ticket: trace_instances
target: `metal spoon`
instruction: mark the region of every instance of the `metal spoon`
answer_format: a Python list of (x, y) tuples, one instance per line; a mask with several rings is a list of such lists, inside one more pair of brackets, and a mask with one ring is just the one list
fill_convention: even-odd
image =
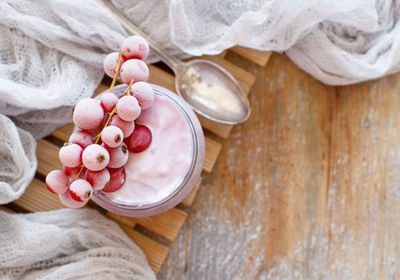
[(108, 1), (96, 0), (117, 17), (121, 24), (126, 28), (128, 32), (141, 36), (147, 40), (152, 50), (172, 69), (176, 76), (175, 85), (177, 93), (199, 114), (211, 120), (222, 123), (231, 124), (236, 124), (244, 121), (250, 116), (250, 106), (247, 97), (239, 85), (236, 79), (225, 69), (219, 65), (210, 61), (201, 59), (195, 59), (186, 63), (168, 54), (161, 48), (159, 44), (152, 39), (133, 24)]

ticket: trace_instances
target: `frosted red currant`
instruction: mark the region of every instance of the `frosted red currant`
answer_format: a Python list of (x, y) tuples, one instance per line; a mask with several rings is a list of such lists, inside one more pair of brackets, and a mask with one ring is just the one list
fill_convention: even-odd
[(100, 132), (103, 128), (107, 122), (109, 117), (109, 113), (107, 112), (105, 112), (103, 119), (100, 125), (100, 126), (93, 130), (89, 131), (93, 138), (91, 139), (95, 139), (95, 138)]
[(111, 148), (115, 148), (119, 146), (123, 143), (124, 136), (122, 130), (116, 126), (111, 125), (104, 128), (101, 134), (101, 139), (104, 144)]
[(134, 35), (129, 37), (124, 40), (122, 44), (121, 49), (125, 57), (129, 59), (135, 58), (143, 60), (146, 58), (149, 52), (149, 46), (147, 41), (142, 37)]
[(153, 104), (154, 100), (154, 93), (152, 88), (148, 83), (144, 82), (137, 82), (132, 85), (131, 90), (132, 95), (136, 98), (139, 103), (140, 106), (143, 110), (148, 108)]
[(79, 178), (84, 178), (85, 174), (87, 170), (84, 166), (81, 172), (81, 170), (82, 166), (72, 167), (70, 167), (64, 166), (64, 170), (65, 174), (69, 177), (70, 182), (74, 181), (74, 180), (78, 179), (78, 175), (79, 173)]
[(118, 101), (117, 106), (117, 110), (118, 116), (122, 119), (126, 121), (133, 121), (138, 118), (141, 112), (141, 109), (137, 100), (135, 97), (128, 95), (124, 96)]
[(120, 71), (120, 76), (123, 82), (128, 85), (130, 84), (132, 80), (135, 82), (144, 81), (144, 82), (148, 80), (149, 72), (149, 70), (147, 66), (143, 61), (136, 59), (130, 59), (123, 64)]
[[(119, 55), (119, 53), (118, 52), (114, 52), (109, 54), (104, 58), (103, 65), (105, 73), (110, 77), (113, 78), (115, 74), (115, 70), (117, 66)], [(122, 56), (120, 64), (120, 68), (125, 61), (127, 59), (123, 56)]]
[(127, 147), (125, 143), (122, 144), (122, 145), (116, 148), (108, 148), (109, 153), (110, 155), (110, 159), (109, 163), (107, 167), (114, 168), (118, 168), (123, 166), (127, 163), (129, 156), (128, 148)]
[(83, 179), (78, 179), (71, 183), (71, 184), (69, 188), (69, 191), (72, 198), (73, 199), (79, 202), (83, 202), (88, 200), (91, 196), (93, 192), (93, 189), (89, 182)]
[(134, 132), (129, 137), (124, 140), (130, 152), (135, 153), (139, 153), (147, 149), (150, 145), (152, 141), (152, 134), (150, 129), (146, 126), (137, 123)]
[(73, 121), (76, 126), (84, 130), (92, 130), (96, 128), (100, 125), (102, 121), (104, 116), (104, 112), (100, 104), (96, 100), (89, 98), (85, 98), (78, 102), (74, 109), (73, 116)]
[(94, 137), (88, 132), (83, 130), (79, 130), (71, 134), (70, 139), (69, 137), (69, 142), (71, 142), (78, 145), (83, 149), (89, 145), (94, 143), (92, 139)]
[(60, 160), (64, 166), (72, 167), (76, 167), (82, 164), (81, 156), (82, 158), (82, 147), (77, 144), (72, 143), (70, 142), (66, 142), (63, 147), (60, 148), (59, 155)]
[(59, 198), (62, 203), (67, 207), (72, 208), (80, 208), (86, 205), (87, 201), (80, 202), (75, 200), (71, 197), (71, 195), (69, 191), (67, 191), (59, 195)]
[(100, 99), (100, 103), (105, 112), (111, 112), (114, 108), (118, 102), (119, 99), (115, 94), (111, 93), (105, 93)]
[(118, 190), (122, 187), (125, 182), (126, 178), (126, 172), (124, 167), (120, 167), (115, 169), (109, 168), (108, 169), (110, 173), (110, 183), (101, 191), (106, 192), (114, 192)]
[(59, 170), (52, 170), (46, 177), (46, 181), (45, 179), (46, 186), (50, 191), (57, 194), (64, 193), (68, 188), (69, 180), (67, 176), (63, 171)]
[(91, 185), (92, 186), (94, 190), (100, 190), (107, 186), (109, 184), (110, 180), (110, 174), (107, 168), (104, 169), (99, 171), (87, 171), (85, 178)]
[(110, 125), (116, 126), (120, 128), (122, 130), (124, 137), (125, 138), (131, 135), (134, 130), (135, 126), (135, 125), (134, 121), (130, 121), (130, 122), (122, 120), (118, 115), (114, 115), (111, 120), (110, 123)]
[(105, 168), (108, 164), (110, 159), (108, 151), (100, 145), (98, 144), (92, 144), (85, 148), (82, 155), (82, 161), (85, 167), (90, 170), (94, 171), (98, 171)]

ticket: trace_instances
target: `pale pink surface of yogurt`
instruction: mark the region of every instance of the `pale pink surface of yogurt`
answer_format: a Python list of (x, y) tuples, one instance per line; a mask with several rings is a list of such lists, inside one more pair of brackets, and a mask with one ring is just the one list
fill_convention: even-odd
[(126, 181), (120, 190), (112, 193), (106, 193), (109, 197), (122, 203), (144, 204), (163, 199), (173, 192), (183, 181), (191, 166), (193, 157), (193, 143), (191, 131), (184, 117), (171, 102), (164, 96), (156, 96), (153, 104), (150, 108), (143, 110), (140, 116), (134, 123), (145, 125), (152, 131), (152, 141), (150, 146), (144, 151), (140, 153), (130, 153), (128, 162), (125, 166), (127, 176)]

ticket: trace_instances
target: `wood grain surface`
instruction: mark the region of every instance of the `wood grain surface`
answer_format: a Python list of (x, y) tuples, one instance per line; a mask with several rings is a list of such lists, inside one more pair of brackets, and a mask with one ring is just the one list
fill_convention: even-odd
[(400, 74), (386, 77), (376, 81), (345, 87), (334, 87), (323, 85), (299, 69), (284, 55), (274, 54), (265, 67), (241, 61), (239, 56), (227, 54), (228, 59), (256, 75), (256, 82), (250, 95), (253, 112), (248, 122), (233, 128), (229, 138), (221, 141), (222, 149), (215, 168), (211, 173), (203, 176), (203, 181), (195, 198), (193, 206), (159, 274), (159, 279), (399, 279), (400, 242)]

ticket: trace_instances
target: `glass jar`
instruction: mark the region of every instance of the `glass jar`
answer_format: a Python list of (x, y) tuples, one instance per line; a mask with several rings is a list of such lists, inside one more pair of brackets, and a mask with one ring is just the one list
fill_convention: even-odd
[[(172, 92), (160, 86), (152, 85), (156, 99), (153, 106), (143, 112), (136, 123), (140, 123), (149, 126), (153, 134), (153, 140), (146, 155), (130, 153), (130, 159), (125, 167), (127, 180), (121, 189), (113, 193), (98, 191), (93, 192), (92, 200), (105, 209), (122, 216), (139, 217), (155, 215), (166, 211), (175, 206), (184, 199), (198, 182), (203, 166), (205, 154), (205, 144), (202, 128), (196, 116), (190, 107), (183, 99)], [(135, 163), (135, 158), (140, 158), (148, 170), (141, 173), (144, 178), (130, 178), (129, 169), (131, 168), (133, 176), (140, 167), (132, 169)], [(172, 155), (166, 155), (169, 149), (163, 146), (169, 144), (176, 148), (178, 144), (170, 141), (177, 141), (183, 137), (181, 149), (186, 151), (180, 160), (179, 150)], [(141, 122), (146, 120), (146, 116), (152, 118), (150, 111), (146, 113), (147, 110), (151, 110), (154, 105), (152, 113), (161, 122), (153, 127)], [(165, 120), (161, 107), (163, 101), (164, 107), (177, 112), (169, 112), (182, 118), (175, 122), (171, 116), (168, 120), (168, 112), (165, 108)], [(169, 162), (162, 163), (162, 159), (153, 162), (154, 170), (149, 171), (152, 167), (151, 159), (157, 158), (157, 151), (160, 157), (164, 154), (169, 158)], [(120, 96), (125, 90), (127, 85), (119, 85), (114, 88), (113, 93)], [(151, 185), (140, 183), (135, 179), (151, 181)], [(169, 174), (174, 174), (175, 182), (171, 185)], [(186, 127), (178, 126), (180, 122), (185, 123)], [(158, 195), (151, 197), (151, 190)], [(141, 190), (146, 194), (144, 199), (141, 194)], [(185, 167), (180, 166), (181, 162), (185, 162)], [(180, 133), (185, 135), (180, 137)], [(134, 198), (141, 197), (141, 199)]]

